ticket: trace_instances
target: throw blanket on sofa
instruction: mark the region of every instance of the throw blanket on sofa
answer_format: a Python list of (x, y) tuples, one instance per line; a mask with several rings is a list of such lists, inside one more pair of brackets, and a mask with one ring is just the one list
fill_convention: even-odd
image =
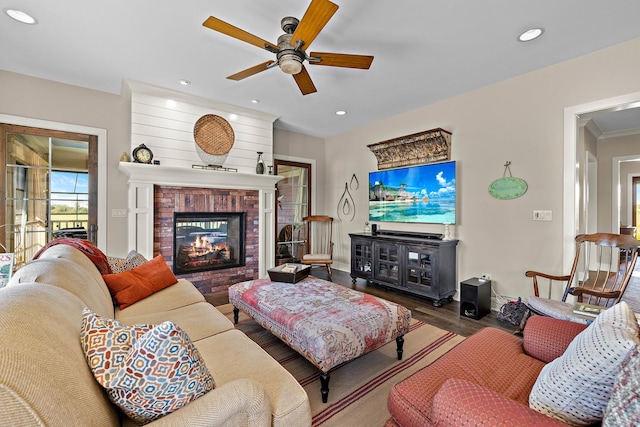
[(34, 255), (33, 259), (38, 259), (49, 247), (61, 244), (69, 245), (79, 250), (89, 258), (96, 266), (102, 275), (111, 274), (112, 271), (105, 254), (97, 248), (91, 241), (74, 238), (60, 237), (49, 242)]

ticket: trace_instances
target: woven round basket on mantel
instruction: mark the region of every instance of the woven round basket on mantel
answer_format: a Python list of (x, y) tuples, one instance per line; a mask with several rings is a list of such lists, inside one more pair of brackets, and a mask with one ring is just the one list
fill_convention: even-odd
[(196, 151), (202, 161), (209, 166), (222, 166), (227, 157), (229, 152), (233, 146), (235, 139), (234, 131), (228, 121), (219, 116), (211, 114), (207, 114), (198, 119), (195, 124), (193, 133), (196, 144)]

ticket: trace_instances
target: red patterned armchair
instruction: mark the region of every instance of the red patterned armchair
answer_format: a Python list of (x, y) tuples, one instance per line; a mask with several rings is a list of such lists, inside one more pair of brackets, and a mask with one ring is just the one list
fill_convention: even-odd
[(395, 385), (388, 396), (388, 406), (391, 416), (385, 427), (442, 426), (455, 426), (470, 425), (479, 426), (566, 425), (529, 408), (529, 394), (542, 368), (550, 361), (563, 354), (569, 344), (586, 326), (581, 324), (535, 315), (527, 322), (522, 339), (495, 328), (486, 328), (471, 336), (430, 365)]

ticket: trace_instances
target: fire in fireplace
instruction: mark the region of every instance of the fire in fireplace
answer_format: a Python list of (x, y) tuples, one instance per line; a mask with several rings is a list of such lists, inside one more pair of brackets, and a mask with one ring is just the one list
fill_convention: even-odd
[(174, 274), (182, 274), (210, 270), (245, 266), (245, 252), (244, 248), (245, 232), (245, 213), (228, 212), (220, 213), (186, 213), (174, 212), (174, 247), (173, 268)]

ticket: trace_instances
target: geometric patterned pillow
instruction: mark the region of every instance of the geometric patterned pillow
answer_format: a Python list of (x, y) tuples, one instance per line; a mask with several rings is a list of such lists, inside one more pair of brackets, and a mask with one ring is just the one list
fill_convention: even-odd
[(636, 426), (640, 425), (640, 347), (636, 346), (634, 350), (625, 361), (618, 375), (607, 406), (604, 413), (603, 426), (607, 427), (626, 426)]
[(145, 424), (181, 408), (214, 388), (214, 382), (198, 351), (184, 331), (168, 320), (155, 327), (135, 341), (131, 349), (119, 366), (116, 374), (104, 384), (110, 398), (127, 416), (140, 424)]
[(143, 264), (149, 261), (143, 256), (136, 251), (135, 250), (131, 250), (126, 258), (121, 258), (117, 257), (107, 256), (107, 260), (112, 270), (112, 273), (119, 273), (130, 270)]
[(102, 317), (85, 307), (83, 311), (83, 320), (80, 335), (81, 346), (84, 352), (87, 362), (95, 377), (101, 385), (110, 380), (117, 371), (117, 367), (121, 364), (136, 340), (155, 326), (151, 324), (128, 326), (122, 324), (116, 320)]
[(588, 425), (601, 421), (617, 376), (626, 357), (640, 344), (639, 329), (636, 317), (626, 302), (620, 302), (599, 315), (590, 326), (574, 338), (563, 355), (549, 363), (542, 369), (531, 391), (529, 399), (530, 408), (571, 425)]
[(106, 389), (110, 398), (128, 416), (140, 424), (144, 424), (178, 409), (214, 388), (214, 382), (199, 353), (185, 332), (171, 322), (165, 322), (157, 326), (149, 324), (143, 325), (126, 326), (115, 320), (101, 317), (85, 307), (83, 311), (83, 322), (80, 337), (82, 348), (89, 366), (99, 384)]

